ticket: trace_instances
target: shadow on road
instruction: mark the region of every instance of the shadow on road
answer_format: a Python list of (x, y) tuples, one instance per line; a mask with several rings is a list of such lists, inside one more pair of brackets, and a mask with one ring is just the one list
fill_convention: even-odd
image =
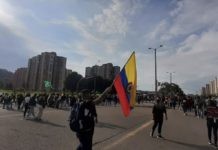
[(100, 122), (99, 121), (96, 125), (96, 127), (103, 128), (116, 129), (125, 129), (123, 130), (127, 129), (127, 128), (120, 126), (108, 123)]
[(182, 142), (169, 139), (163, 139), (166, 141), (172, 143), (181, 145), (185, 146), (199, 150), (209, 150), (214, 149), (214, 148), (207, 146), (202, 146), (193, 144), (187, 143)]
[(31, 120), (33, 119), (29, 120), (31, 119), (27, 120), (27, 121), (31, 121), (36, 123), (48, 125), (55, 127), (64, 128), (67, 126), (63, 125), (62, 125), (54, 123), (47, 121), (45, 121), (41, 120), (43, 121)]

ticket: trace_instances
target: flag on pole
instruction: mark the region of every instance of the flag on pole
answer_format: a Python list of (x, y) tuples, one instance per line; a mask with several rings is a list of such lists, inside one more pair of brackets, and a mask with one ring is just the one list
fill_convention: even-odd
[(124, 116), (127, 117), (130, 113), (131, 108), (133, 108), (135, 104), (136, 100), (136, 96), (137, 78), (136, 63), (135, 52), (133, 52), (125, 65), (119, 74), (115, 77), (114, 82), (114, 86), (116, 90), (121, 106)]
[(51, 89), (52, 87), (51, 81), (49, 81), (45, 80), (44, 83), (45, 88), (47, 89)]

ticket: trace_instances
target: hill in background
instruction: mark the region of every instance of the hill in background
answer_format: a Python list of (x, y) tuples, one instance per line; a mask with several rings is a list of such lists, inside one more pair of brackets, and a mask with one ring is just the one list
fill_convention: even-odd
[(11, 89), (12, 87), (12, 81), (13, 73), (5, 69), (0, 69), (0, 89)]

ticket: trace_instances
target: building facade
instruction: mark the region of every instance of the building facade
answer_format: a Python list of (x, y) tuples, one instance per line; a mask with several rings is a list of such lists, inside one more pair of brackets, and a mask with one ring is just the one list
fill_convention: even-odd
[(26, 82), (27, 68), (18, 68), (13, 75), (13, 88), (16, 90), (25, 89)]
[(201, 92), (203, 96), (210, 96), (208, 95), (218, 96), (218, 80), (216, 76), (215, 79), (211, 81), (207, 84), (206, 85), (204, 88), (203, 86)]
[(95, 65), (91, 67), (86, 67), (85, 73), (85, 77), (92, 77), (99, 76), (103, 78), (103, 79), (112, 80), (113, 80), (116, 75), (120, 72), (120, 67), (118, 66), (113, 66), (113, 64), (111, 63), (106, 63), (108, 64), (104, 64), (101, 66)]
[(65, 72), (65, 78), (67, 78), (72, 72), (72, 70), (70, 69), (66, 69)]
[(44, 52), (39, 55), (29, 59), (27, 73), (26, 84), (26, 88), (29, 90), (36, 91), (34, 90), (40, 91), (44, 91), (45, 89), (44, 81), (48, 81), (51, 82), (53, 90), (56, 91), (60, 91), (63, 89), (64, 85), (65, 76), (66, 64), (66, 58), (64, 57), (57, 56), (55, 52)]

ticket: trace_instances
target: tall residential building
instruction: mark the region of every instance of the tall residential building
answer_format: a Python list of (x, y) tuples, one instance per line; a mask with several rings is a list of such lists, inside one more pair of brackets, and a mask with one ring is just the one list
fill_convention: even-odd
[(35, 90), (37, 89), (38, 75), (39, 65), (40, 59), (40, 55), (39, 55), (37, 56), (36, 56), (32, 58), (29, 59), (27, 71), (26, 87), (29, 90)]
[(54, 69), (53, 78), (52, 82), (53, 88), (57, 90), (58, 91), (59, 91), (63, 90), (64, 86), (65, 75), (66, 65), (66, 58), (58, 56), (56, 58), (55, 56)]
[(218, 80), (216, 76), (214, 81), (215, 83), (214, 82), (215, 85), (215, 94), (217, 97), (218, 93)]
[(206, 89), (207, 88), (203, 87), (202, 86), (201, 93), (202, 96), (206, 96)]
[(210, 85), (208, 84), (207, 83), (205, 88), (206, 92), (206, 96), (209, 96), (210, 94)]
[(210, 93), (211, 95), (215, 95), (216, 94), (215, 91), (215, 80), (212, 80), (210, 83)]
[(120, 73), (120, 67), (118, 66), (114, 66), (114, 76), (115, 76)]
[(67, 78), (72, 72), (72, 70), (70, 69), (66, 69), (65, 72), (65, 78)]
[(63, 89), (65, 77), (66, 62), (66, 58), (64, 57), (57, 56), (55, 52), (44, 52), (40, 55), (36, 56), (30, 59), (29, 60), (28, 64), (26, 86), (28, 90), (38, 90), (42, 91), (45, 90), (44, 83), (44, 81), (50, 81), (54, 90), (56, 91), (60, 91)]
[(104, 68), (104, 76), (103, 76), (105, 79), (112, 80), (114, 79), (114, 68), (112, 64), (113, 63), (106, 63), (108, 64), (103, 64), (102, 68), (103, 66)]
[(26, 84), (26, 78), (27, 72), (27, 68), (18, 68), (13, 75), (13, 88), (17, 90), (22, 89), (24, 89)]
[(104, 64), (101, 66), (96, 65), (92, 67), (86, 67), (85, 76), (86, 77), (91, 77), (100, 76), (104, 79), (113, 80), (116, 74), (118, 74), (120, 71), (120, 67), (118, 66), (113, 66), (113, 64), (111, 63), (106, 63), (108, 64)]
[(92, 68), (90, 67), (86, 67), (85, 73), (85, 77), (91, 77), (92, 75)]

